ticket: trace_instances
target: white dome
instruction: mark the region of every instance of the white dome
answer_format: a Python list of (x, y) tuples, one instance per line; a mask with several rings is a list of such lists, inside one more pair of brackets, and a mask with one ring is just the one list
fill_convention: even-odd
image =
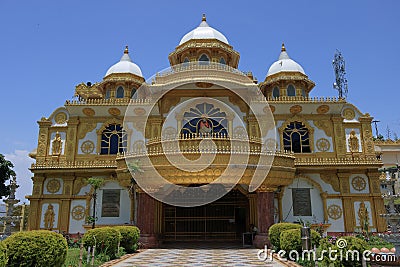
[(109, 68), (105, 75), (105, 77), (111, 74), (116, 73), (130, 73), (138, 76), (143, 77), (141, 70), (138, 65), (132, 62), (132, 61), (129, 55), (128, 48), (127, 46), (124, 51), (124, 55), (121, 57), (120, 61)]
[(270, 67), (268, 71), (267, 76), (268, 76), (281, 72), (299, 72), (305, 75), (306, 75), (304, 70), (301, 66), (300, 64), (293, 60), (289, 57), (284, 46), (284, 44), (282, 44), (281, 54), (280, 55), (278, 61), (274, 62)]
[(206, 18), (204, 14), (203, 15), (202, 21), (199, 26), (190, 32), (185, 35), (181, 40), (179, 44), (180, 45), (192, 39), (216, 39), (223, 42), (227, 44), (229, 44), (229, 43), (226, 37), (221, 33), (215, 29), (209, 26), (207, 22), (206, 23)]

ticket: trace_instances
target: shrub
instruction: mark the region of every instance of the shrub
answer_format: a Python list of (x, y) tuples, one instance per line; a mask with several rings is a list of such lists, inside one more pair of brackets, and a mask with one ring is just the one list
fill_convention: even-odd
[(113, 228), (117, 229), (120, 232), (121, 236), (120, 246), (124, 248), (126, 252), (127, 253), (131, 253), (135, 252), (137, 248), (137, 244), (140, 234), (140, 229), (135, 226), (118, 226)]
[(271, 243), (277, 251), (280, 250), (280, 234), (284, 231), (291, 229), (297, 229), (301, 228), (301, 225), (292, 223), (279, 223), (272, 225), (269, 229), (269, 239)]
[(66, 258), (68, 246), (64, 237), (60, 234), (51, 231), (43, 230), (35, 230), (37, 231), (22, 232), (16, 233), (7, 238), (4, 242), (7, 247), (7, 253), (9, 258), (7, 266), (53, 266), (55, 267), (62, 266)]
[(0, 242), (0, 267), (5, 267), (7, 263), (8, 259), (6, 249), (6, 244), (5, 246), (4, 242)]
[(112, 259), (116, 258), (116, 256), (118, 249), (118, 244), (120, 241), (121, 235), (118, 230), (111, 227), (104, 227), (92, 229), (86, 232), (83, 237), (82, 240), (86, 249), (90, 247), (96, 246), (95, 250), (96, 254), (106, 254)]
[[(337, 256), (338, 254), (337, 260), (329, 259), (328, 254), (330, 253), (325, 253), (322, 262), (322, 266), (336, 266), (357, 267), (361, 267), (362, 263), (361, 259), (364, 251), (368, 248), (368, 244), (362, 239), (356, 237), (350, 236), (344, 236), (346, 237), (341, 237), (336, 240), (336, 243), (332, 244), (328, 238), (320, 239), (320, 246), (318, 249), (317, 254), (320, 255), (322, 250), (326, 251), (333, 250), (338, 250)], [(359, 260), (352, 258), (350, 253), (346, 261), (346, 255), (349, 250), (358, 251)], [(340, 249), (337, 245), (339, 239), (344, 239), (348, 245)], [(339, 258), (340, 252), (343, 256), (343, 258)]]
[[(301, 252), (302, 250), (301, 229), (291, 229), (289, 230), (283, 231), (280, 236), (280, 248), (288, 252), (292, 250), (297, 250), (295, 251)], [(321, 238), (319, 233), (315, 230), (311, 230), (311, 243), (313, 248), (315, 244), (318, 248), (320, 239)]]

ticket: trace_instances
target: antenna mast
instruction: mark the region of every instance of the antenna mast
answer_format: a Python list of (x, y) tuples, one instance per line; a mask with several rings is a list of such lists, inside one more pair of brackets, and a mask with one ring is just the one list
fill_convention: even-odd
[(345, 77), (346, 72), (345, 69), (345, 62), (344, 58), (339, 50), (336, 50), (333, 62), (332, 62), (335, 74), (336, 81), (333, 85), (334, 89), (338, 90), (340, 100), (347, 97), (348, 89), (347, 79)]

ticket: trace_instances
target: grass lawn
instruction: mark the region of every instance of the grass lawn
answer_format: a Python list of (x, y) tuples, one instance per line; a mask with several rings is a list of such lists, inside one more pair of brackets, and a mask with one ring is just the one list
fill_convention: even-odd
[[(68, 267), (70, 266), (75, 267), (79, 266), (79, 262), (80, 250), (79, 248), (69, 248), (67, 253), (67, 257), (63, 267)], [(108, 260), (109, 259), (105, 260), (100, 257), (95, 257), (95, 261), (94, 266), (99, 266)], [(90, 264), (91, 262), (91, 258), (89, 264), (86, 264), (87, 254), (86, 250), (85, 252), (84, 250), (83, 257), (83, 262), (82, 266), (91, 266)]]

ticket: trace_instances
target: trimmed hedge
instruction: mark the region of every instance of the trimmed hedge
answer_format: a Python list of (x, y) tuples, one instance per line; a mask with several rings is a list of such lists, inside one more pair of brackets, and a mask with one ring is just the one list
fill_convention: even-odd
[[(302, 250), (301, 229), (291, 229), (289, 230), (283, 231), (280, 236), (280, 248), (288, 252), (292, 250), (297, 250), (295, 251), (301, 252)], [(321, 238), (320, 234), (314, 230), (311, 230), (311, 244), (313, 249), (314, 245), (318, 247), (319, 246), (319, 242)]]
[(112, 227), (103, 227), (99, 228), (92, 229), (86, 232), (81, 240), (84, 244), (85, 248), (96, 246), (95, 251), (96, 254), (100, 254), (103, 253), (107, 255), (112, 259), (115, 259), (118, 251), (118, 245), (120, 241), (121, 237), (120, 232), (116, 229)]
[(287, 230), (292, 229), (300, 229), (301, 227), (301, 225), (292, 223), (279, 223), (272, 225), (269, 229), (269, 239), (271, 243), (274, 247), (276, 251), (279, 251), (280, 249), (280, 237), (281, 233)]
[(0, 242), (0, 267), (4, 267), (7, 266), (8, 258), (6, 248), (6, 244), (5, 246), (4, 242)]
[(50, 266), (57, 267), (62, 266), (66, 258), (68, 248), (66, 240), (62, 235), (51, 231), (43, 230), (37, 230), (33, 231), (15, 233), (3, 241), (7, 248), (8, 260), (7, 266), (13, 267), (22, 266)]
[(113, 228), (117, 229), (120, 232), (121, 236), (120, 246), (124, 248), (127, 254), (128, 253), (132, 253), (136, 251), (137, 249), (137, 243), (140, 235), (140, 231), (138, 227), (134, 226), (118, 226)]

